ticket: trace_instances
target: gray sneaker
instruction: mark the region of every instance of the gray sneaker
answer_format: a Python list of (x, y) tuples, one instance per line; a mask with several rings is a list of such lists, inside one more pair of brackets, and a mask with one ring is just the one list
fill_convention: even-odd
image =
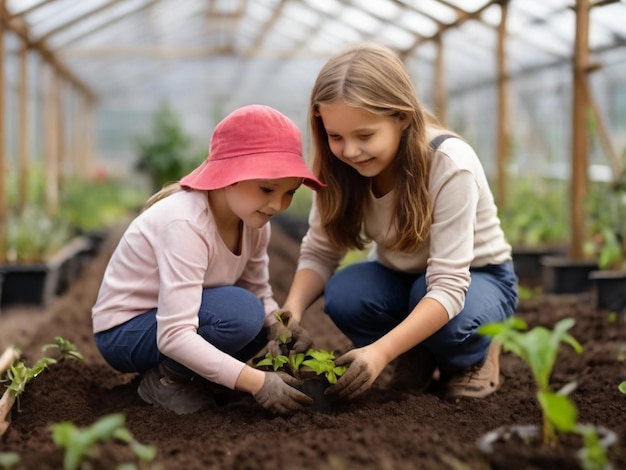
[(177, 414), (187, 414), (206, 409), (211, 409), (217, 406), (213, 394), (199, 383), (189, 378), (183, 378), (169, 369), (161, 362), (160, 364), (144, 373), (139, 384), (137, 391), (142, 400), (149, 404), (162, 407)]

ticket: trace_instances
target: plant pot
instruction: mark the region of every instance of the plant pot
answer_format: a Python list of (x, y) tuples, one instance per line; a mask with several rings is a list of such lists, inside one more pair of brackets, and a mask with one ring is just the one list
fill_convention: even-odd
[[(559, 444), (552, 446), (544, 446), (541, 441), (542, 435), (541, 427), (537, 425), (505, 425), (483, 434), (476, 443), (477, 446), (490, 463), (489, 469), (518, 470), (553, 468), (582, 469), (581, 459), (584, 445), (582, 437), (577, 434), (559, 434)], [(599, 425), (596, 429), (602, 447), (607, 450), (617, 442), (617, 435), (612, 431)]]
[(519, 280), (520, 284), (527, 285), (536, 285), (541, 284), (542, 274), (542, 268), (541, 259), (546, 256), (563, 255), (567, 251), (562, 247), (537, 247), (518, 246), (513, 247), (512, 254), (515, 272)]
[(626, 271), (601, 270), (597, 271), (592, 271), (589, 275), (592, 285), (592, 292), (594, 305), (598, 309), (604, 309), (616, 312), (622, 312), (626, 307)]
[(4, 281), (0, 305), (4, 306), (14, 304), (35, 305), (45, 307), (68, 282), (74, 282), (62, 277), (68, 273), (63, 270), (64, 265), (69, 271), (71, 265), (70, 261), (88, 246), (88, 241), (82, 237), (75, 237), (46, 262), (36, 263), (6, 264), (0, 266), (0, 270), (4, 273)]
[(597, 260), (580, 260), (572, 259), (566, 256), (545, 256), (541, 258), (542, 270), (542, 285), (544, 292), (556, 294), (577, 294), (591, 291), (592, 285), (588, 275), (593, 271), (598, 269)]
[(334, 398), (324, 394), (325, 390), (329, 387), (328, 381), (322, 376), (312, 377), (303, 379), (303, 385), (299, 389), (304, 393), (313, 399), (313, 403), (311, 409), (316, 412), (325, 413), (331, 413), (334, 408)]

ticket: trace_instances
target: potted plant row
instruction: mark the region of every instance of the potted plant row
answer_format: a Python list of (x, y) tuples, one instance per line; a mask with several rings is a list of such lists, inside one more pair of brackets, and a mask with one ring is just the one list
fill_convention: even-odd
[(67, 276), (76, 275), (80, 267), (77, 263), (79, 254), (90, 249), (90, 241), (84, 237), (74, 236), (68, 223), (61, 217), (47, 215), (44, 210), (34, 206), (28, 206), (20, 216), (10, 217), (7, 221), (3, 263), (0, 267), (4, 277), (1, 302), (3, 306), (11, 304), (24, 304), (44, 306), (70, 282)]

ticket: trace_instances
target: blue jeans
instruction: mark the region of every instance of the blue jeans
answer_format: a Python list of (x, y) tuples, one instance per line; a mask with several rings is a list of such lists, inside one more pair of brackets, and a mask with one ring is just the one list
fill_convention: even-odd
[[(205, 340), (222, 351), (242, 361), (247, 361), (266, 345), (265, 331), (262, 329), (265, 316), (263, 303), (248, 290), (233, 286), (203, 289), (201, 305), (198, 313), (199, 323), (197, 331)], [(152, 309), (114, 328), (95, 334), (95, 342), (104, 359), (115, 369), (122, 372), (137, 372), (142, 373), (164, 360), (171, 369), (185, 375), (192, 376), (194, 372), (179, 363), (165, 356), (158, 350), (156, 336), (157, 326), (156, 309)]]
[[(376, 262), (367, 261), (350, 265), (334, 274), (327, 284), (325, 290), (325, 311), (340, 330), (358, 347), (370, 344), (383, 336), (405, 319), (426, 293), (425, 274), (411, 274), (392, 270)], [(476, 269), (471, 269), (471, 282), (467, 292), (464, 307), (460, 313), (422, 343), (431, 354), (441, 369), (452, 371), (484, 363), (491, 339), (475, 333), (478, 327), (486, 323), (503, 321), (514, 314), (518, 304), (517, 279), (511, 262)]]

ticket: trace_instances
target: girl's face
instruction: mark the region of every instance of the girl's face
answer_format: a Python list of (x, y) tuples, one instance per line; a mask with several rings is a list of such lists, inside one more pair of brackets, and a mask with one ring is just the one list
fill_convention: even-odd
[(234, 215), (240, 219), (248, 226), (255, 228), (260, 228), (274, 216), (282, 212), (288, 208), (296, 191), (302, 183), (302, 178), (292, 177), (277, 179), (262, 179), (242, 181), (224, 188), (227, 204)]
[(327, 104), (319, 106), (319, 113), (326, 131), (330, 148), (333, 154), (340, 160), (354, 168), (363, 176), (373, 178), (375, 185), (387, 192), (391, 189), (392, 182), (391, 173), (391, 163), (395, 158), (403, 131), (408, 124), (408, 119), (400, 119), (388, 116), (374, 114), (363, 109), (351, 106), (341, 100), (331, 104)]

